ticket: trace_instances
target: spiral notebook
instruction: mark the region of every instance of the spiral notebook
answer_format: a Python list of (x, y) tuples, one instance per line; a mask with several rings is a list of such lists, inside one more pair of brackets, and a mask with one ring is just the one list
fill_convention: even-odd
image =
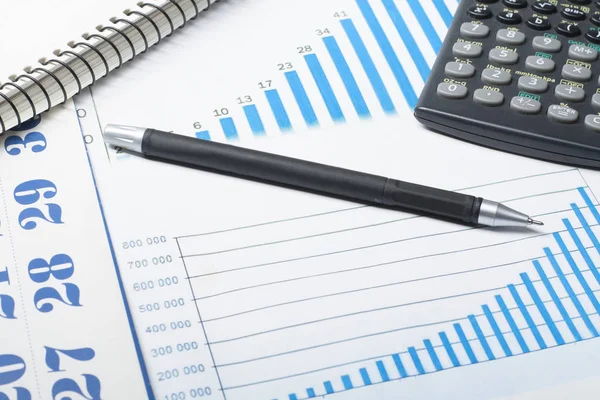
[(0, 87), (0, 134), (67, 100), (159, 43), (193, 20), (220, 0), (175, 0), (140, 2), (136, 4), (122, 0), (109, 0), (101, 2), (79, 1), (59, 1), (53, 0), (35, 5), (36, 13), (28, 11), (32, 6), (30, 2), (11, 3), (11, 14), (28, 15), (26, 26), (19, 17), (2, 21), (3, 31), (12, 33), (17, 40), (8, 41), (2, 52), (11, 55), (0, 64), (0, 79), (3, 83)]

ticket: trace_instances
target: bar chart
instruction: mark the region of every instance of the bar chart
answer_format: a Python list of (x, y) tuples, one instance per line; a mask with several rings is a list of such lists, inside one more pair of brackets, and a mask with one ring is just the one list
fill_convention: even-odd
[[(316, 32), (320, 38), (318, 46), (304, 46), (297, 49), (301, 61), (308, 69), (309, 75), (301, 75), (292, 62), (280, 64), (278, 69), (284, 76), (288, 86), (272, 87), (271, 82), (261, 82), (264, 99), (248, 98), (249, 104), (243, 104), (245, 99), (237, 99), (243, 110), (244, 120), (237, 121), (225, 116), (219, 119), (220, 129), (226, 140), (240, 140), (238, 129), (247, 129), (255, 136), (265, 136), (264, 118), (275, 119), (280, 134), (290, 132), (301, 127), (292, 125), (287, 109), (296, 107), (302, 115), (302, 128), (313, 128), (321, 126), (315, 111), (315, 103), (324, 104), (327, 110), (327, 117), (336, 124), (347, 123), (346, 114), (352, 113), (362, 120), (372, 119), (371, 108), (378, 107), (389, 115), (396, 115), (398, 109), (412, 109), (416, 104), (420, 88), (430, 73), (432, 61), (425, 58), (423, 48), (428, 47), (436, 53), (440, 50), (443, 37), (435, 28), (431, 18), (418, 0), (409, 0), (403, 3), (402, 11), (395, 0), (355, 0), (354, 5), (359, 12), (357, 17), (364, 21), (369, 30), (360, 32), (354, 19), (349, 17), (346, 12), (336, 13), (334, 22), (339, 29), (335, 34), (333, 29), (324, 29)], [(438, 18), (444, 21), (446, 28), (450, 25), (452, 14), (447, 4), (442, 0), (432, 2)], [(367, 90), (374, 91), (377, 101), (370, 105), (363, 92), (366, 88), (359, 87), (355, 74), (365, 74), (370, 86)], [(418, 22), (418, 27), (427, 38), (427, 42), (418, 43), (405, 19), (407, 13), (411, 13), (410, 17)], [(410, 57), (399, 55), (390, 39), (390, 35), (395, 35), (401, 39)], [(344, 91), (336, 91), (329, 82), (333, 74), (343, 82)], [(389, 85), (395, 85), (400, 88), (403, 99), (393, 99), (389, 92)], [(311, 98), (305, 88), (308, 84), (317, 86), (319, 98)], [(395, 31), (386, 31), (379, 20), (386, 17), (394, 25)], [(196, 131), (196, 138), (207, 140), (212, 138), (210, 130)], [(290, 91), (295, 102), (283, 103), (280, 91)], [(371, 35), (377, 43), (377, 48), (370, 48), (365, 44), (364, 35)], [(383, 68), (392, 72), (393, 82), (385, 82), (380, 72)], [(377, 65), (373, 59), (372, 52), (383, 54), (385, 65)], [(377, 15), (370, 3), (381, 2), (385, 14)], [(352, 105), (351, 109), (343, 109), (338, 99), (344, 95)], [(407, 63), (418, 70), (418, 77), (410, 77), (406, 70)], [(334, 70), (326, 70), (321, 61), (326, 56), (334, 65)], [(341, 46), (338, 39), (339, 34), (351, 44), (346, 48)], [(360, 61), (356, 66), (347, 60), (350, 54)]]
[(258, 398), (288, 400), (315, 398), (378, 385), (522, 356), (596, 338), (600, 329), (600, 252), (598, 204), (576, 169), (557, 172), (477, 187), (484, 196), (501, 198), (503, 192), (521, 195), (501, 200), (520, 209), (535, 204), (548, 228), (523, 235), (496, 235), (465, 227), (430, 225), (424, 218), (412, 216), (389, 219), (390, 215), (364, 206), (326, 214), (176, 238), (189, 279), (227, 399)]

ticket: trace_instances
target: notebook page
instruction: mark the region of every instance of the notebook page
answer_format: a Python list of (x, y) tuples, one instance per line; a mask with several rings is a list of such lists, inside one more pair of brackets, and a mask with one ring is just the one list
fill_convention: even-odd
[[(347, 0), (294, 2), (236, 0), (220, 5), (211, 16), (194, 23), (132, 68), (125, 68), (75, 101), (103, 198), (119, 264), (155, 392), (159, 398), (279, 399), (334, 398), (433, 398), (488, 399), (515, 396), (543, 399), (551, 386), (567, 387), (575, 398), (591, 398), (586, 381), (598, 381), (599, 288), (598, 173), (551, 164), (488, 150), (425, 131), (413, 118), (411, 108), (432, 63), (455, 5), (454, 1), (405, 1)], [(108, 123), (148, 126), (411, 181), (470, 193), (503, 202), (544, 221), (546, 226), (523, 230), (474, 229), (405, 213), (386, 210), (141, 159), (103, 146), (99, 129)]]

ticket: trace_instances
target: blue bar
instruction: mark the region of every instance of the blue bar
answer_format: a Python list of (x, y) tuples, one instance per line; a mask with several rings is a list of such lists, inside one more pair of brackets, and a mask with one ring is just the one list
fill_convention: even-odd
[(424, 343), (424, 344), (429, 355), (435, 368), (437, 372), (438, 371), (442, 370), (443, 368), (440, 361), (430, 340), (425, 338)]
[[(573, 322), (552, 285), (541, 265), (538, 260), (534, 260), (533, 263), (538, 274), (556, 306), (572, 334), (574, 339), (578, 341), (582, 339)], [(558, 276), (564, 276), (559, 266), (554, 257), (548, 248), (544, 248), (544, 250)], [(564, 284), (563, 279), (561, 280)]]
[(353, 385), (352, 383), (349, 375), (344, 375), (341, 377), (345, 390), (348, 390), (353, 389)]
[(382, 108), (386, 114), (395, 114), (396, 110), (394, 105), (382, 79), (365, 45), (352, 20), (350, 19), (343, 19), (341, 23), (356, 53), (377, 97)]
[(530, 350), (519, 329), (506, 304), (500, 295), (496, 295), (495, 298), (515, 337), (521, 348), (524, 353), (528, 353)]
[(476, 334), (476, 335), (480, 342), (489, 361), (490, 360), (495, 360), (495, 357), (479, 325), (475, 316), (473, 315), (469, 315), (468, 318)]
[[(597, 268), (591, 258), (587, 250), (576, 233), (575, 229), (572, 226), (568, 219), (564, 219), (562, 220), (565, 225), (572, 239), (576, 245), (580, 253), (584, 259), (588, 267), (594, 276), (597, 282), (600, 283), (600, 274)], [(587, 226), (587, 224), (580, 211), (575, 204), (571, 204), (575, 211), (583, 226), (584, 222)], [(584, 230), (590, 229), (591, 233), (591, 229), (588, 225), (587, 228), (584, 225)]]
[(418, 99), (416, 94), (391, 44), (370, 5), (368, 0), (357, 0), (357, 3), (362, 13), (378, 43), (399, 85), (410, 108), (413, 109)]
[(302, 114), (305, 121), (308, 126), (317, 126), (319, 123), (311, 103), (306, 92), (298, 74), (296, 71), (290, 71), (285, 73), (285, 76), (291, 89)]
[(227, 139), (237, 139), (239, 138), (236, 126), (232, 118), (229, 117), (220, 119), (220, 123), (222, 127), (224, 133)]
[(587, 222), (577, 205), (573, 203), (571, 206), (576, 215), (585, 231), (592, 242), (598, 253), (600, 254), (600, 243)]
[(383, 0), (383, 3), (388, 13), (405, 45), (415, 64), (423, 80), (426, 81), (430, 73), (430, 68), (425, 59), (419, 47), (415, 41), (409, 29), (401, 15), (393, 0)]
[(196, 137), (199, 139), (206, 140), (210, 140), (210, 136), (209, 131), (205, 131), (207, 130), (204, 131), (196, 132)]
[(594, 205), (592, 201), (585, 191), (585, 189), (583, 188), (578, 188), (578, 190), (583, 199), (595, 218), (597, 223), (600, 224), (600, 214)]
[(472, 364), (478, 363), (478, 361), (466, 336), (460, 324), (456, 323), (453, 326), (466, 352), (469, 359)]
[(433, 0), (433, 2), (445, 23), (447, 27), (450, 27), (453, 17), (450, 11), (444, 2), (444, 0)]
[[(583, 321), (592, 335), (598, 336), (598, 332), (588, 315), (568, 280), (563, 273), (550, 249), (544, 249), (546, 255), (550, 261), (560, 280)], [(576, 275), (581, 284), (585, 293), (596, 310), (597, 313), (600, 314), (600, 305), (594, 293), (583, 276), (580, 271), (564, 243), (558, 234), (556, 235), (560, 241), (559, 245), (561, 250), (574, 272), (577, 271)], [(568, 219), (562, 220), (575, 244), (586, 261), (591, 263), (590, 269), (591, 271), (596, 268), (593, 263), (584, 247)]]
[(371, 385), (372, 383), (367, 370), (365, 368), (361, 368), (359, 371), (363, 380), (364, 386)]
[(521, 273), (520, 276), (535, 304), (549, 328), (557, 344), (561, 345), (565, 343), (563, 338), (550, 316), (544, 304), (541, 300), (536, 290), (527, 273)]
[(398, 371), (401, 377), (403, 378), (408, 376), (407, 372), (398, 354), (393, 354), (392, 357)]
[(330, 381), (326, 381), (324, 382), (323, 382), (326, 393), (327, 394), (333, 394), (334, 392), (333, 386), (332, 385)]
[(482, 309), (491, 327), (506, 356), (512, 356), (513, 354), (504, 337), (502, 332), (494, 318), (493, 314), (490, 309), (487, 305), (482, 305)]
[(407, 1), (418, 21), (432, 47), (436, 54), (438, 54), (440, 50), (442, 45), (442, 41), (432, 24), (429, 18), (422, 7), (419, 0), (407, 0)]
[(370, 112), (359, 87), (349, 66), (335, 38), (331, 36), (327, 37), (324, 37), (323, 40), (342, 80), (349, 96), (359, 117), (363, 119), (367, 119), (371, 117)]
[(383, 362), (379, 360), (379, 361), (376, 362), (376, 364), (382, 380), (383, 381), (385, 382), (390, 380), (390, 379), (384, 364)]
[(538, 344), (541, 349), (548, 348), (540, 332), (527, 309), (514, 285), (511, 284), (507, 286), (517, 305), (528, 325)]
[(265, 129), (261, 118), (258, 112), (257, 105), (251, 104), (243, 106), (243, 110), (245, 114), (249, 124), (252, 131), (255, 135), (264, 135)]
[(292, 126), (287, 112), (279, 94), (276, 89), (265, 90), (265, 95), (277, 122), (280, 129), (284, 132), (292, 130)]
[(450, 359), (454, 367), (458, 367), (461, 365), (459, 361), (445, 332), (439, 332), (438, 334)]
[(313, 388), (308, 388), (306, 389), (308, 398), (315, 398), (316, 396), (316, 394)]
[[(600, 304), (594, 294), (592, 290), (577, 265), (564, 242), (561, 237), (558, 233), (554, 233), (554, 238), (559, 246), (568, 263), (577, 279), (584, 290), (587, 296), (597, 312), (600, 313)], [(552, 252), (548, 249), (543, 249), (546, 251), (546, 255), (553, 258)]]
[(298, 400), (297, 396), (295, 395), (297, 394), (289, 394), (289, 400)]
[(334, 92), (316, 54), (308, 54), (304, 56), (306, 62), (324, 101), (330, 115), (335, 122), (344, 122), (345, 118), (339, 104)]
[(410, 356), (419, 374), (425, 374), (425, 371), (417, 353), (416, 349), (413, 347), (409, 347), (408, 350)]

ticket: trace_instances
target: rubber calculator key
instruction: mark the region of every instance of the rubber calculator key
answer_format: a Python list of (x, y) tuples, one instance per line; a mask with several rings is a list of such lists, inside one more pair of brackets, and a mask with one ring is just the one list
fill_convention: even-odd
[(525, 64), (527, 69), (537, 72), (544, 73), (551, 72), (555, 70), (555, 62), (551, 59), (543, 57), (535, 56), (528, 56)]
[(570, 44), (568, 52), (568, 56), (572, 58), (580, 61), (589, 62), (595, 61), (598, 57), (598, 50), (589, 47), (577, 44)]
[(512, 80), (512, 76), (510, 72), (503, 70), (487, 68), (482, 71), (481, 80), (485, 83), (491, 85), (508, 85)]
[(501, 64), (508, 64), (508, 65), (517, 63), (518, 59), (519, 59), (518, 55), (515, 51), (504, 49), (496, 48), (492, 48), (489, 53), (489, 57), (490, 61)]
[(562, 67), (562, 76), (563, 78), (579, 82), (582, 82), (590, 80), (592, 74), (590, 69), (583, 66), (577, 65), (567, 64)]
[(543, 14), (552, 14), (557, 12), (557, 8), (556, 5), (546, 0), (538, 0), (540, 1), (537, 1), (532, 5), (532, 9), (536, 12)]
[(499, 44), (503, 44), (511, 46), (516, 46), (525, 43), (526, 37), (524, 33), (517, 31), (505, 29), (501, 29), (497, 31), (496, 39)]
[(541, 110), (541, 104), (539, 101), (529, 98), (518, 96), (516, 96), (511, 99), (510, 106), (511, 109), (520, 113), (525, 114), (538, 114)]
[(456, 57), (473, 58), (479, 57), (482, 53), (482, 47), (476, 43), (464, 42), (456, 42), (452, 49), (453, 53)]
[(518, 88), (524, 91), (532, 93), (542, 93), (548, 90), (549, 85), (547, 81), (538, 77), (525, 76), (521, 76), (518, 81)]
[(584, 121), (587, 128), (588, 128), (596, 132), (600, 132), (600, 116), (596, 114), (591, 114), (586, 116)]
[(478, 24), (471, 22), (466, 22), (461, 25), (460, 32), (462, 37), (469, 38), (483, 38), (488, 36), (490, 31), (489, 27), (483, 24)]
[(461, 99), (466, 97), (468, 92), (467, 88), (464, 86), (452, 83), (443, 82), (438, 85), (437, 90), (438, 95), (445, 98), (450, 99)]
[(533, 49), (539, 51), (549, 53), (554, 53), (559, 52), (562, 48), (562, 44), (559, 40), (543, 36), (537, 36), (533, 38), (532, 45)]
[(445, 72), (447, 76), (453, 78), (462, 79), (472, 77), (475, 73), (475, 68), (471, 64), (455, 62), (448, 62), (445, 68)]
[(499, 106), (503, 104), (504, 100), (504, 96), (501, 92), (484, 89), (477, 89), (474, 93), (473, 100), (477, 103), (487, 106)]
[(555, 96), (559, 99), (567, 101), (576, 102), (580, 102), (584, 100), (585, 96), (585, 91), (581, 88), (568, 85), (564, 84), (560, 84), (555, 87)]
[(553, 120), (557, 122), (564, 123), (568, 123), (568, 124), (576, 122), (578, 118), (578, 112), (575, 110), (566, 106), (559, 105), (553, 104), (548, 109), (548, 117)]

